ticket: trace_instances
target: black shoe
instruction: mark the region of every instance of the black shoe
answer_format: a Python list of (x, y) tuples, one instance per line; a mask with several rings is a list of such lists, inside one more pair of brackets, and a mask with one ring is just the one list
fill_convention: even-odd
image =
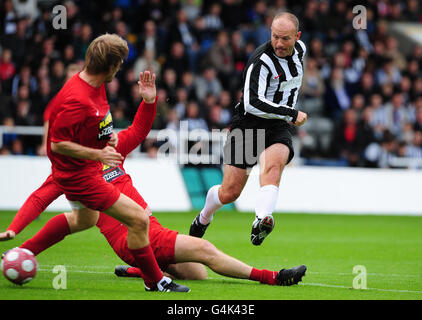
[(129, 266), (121, 265), (120, 266), (116, 266), (115, 269), (115, 275), (119, 277), (129, 277), (128, 273), (127, 275), (127, 271), (129, 268)]
[(157, 291), (160, 292), (190, 292), (190, 288), (186, 286), (180, 285), (174, 282), (169, 278), (167, 277), (163, 277), (163, 279), (159, 282), (157, 284), (154, 288), (150, 288), (145, 285), (145, 290), (151, 292)]
[(278, 285), (283, 286), (288, 286), (295, 285), (302, 281), (302, 277), (305, 276), (305, 275), (307, 268), (305, 265), (301, 265), (290, 269), (283, 269), (278, 272), (277, 277)]
[(206, 230), (210, 224), (204, 225), (200, 223), (200, 214), (198, 214), (192, 223), (190, 228), (189, 235), (195, 237), (202, 238), (205, 233)]
[(251, 241), (253, 245), (257, 246), (261, 245), (265, 238), (271, 233), (274, 228), (275, 223), (274, 219), (272, 215), (268, 215), (262, 218), (263, 219), (256, 218), (253, 224), (251, 232)]

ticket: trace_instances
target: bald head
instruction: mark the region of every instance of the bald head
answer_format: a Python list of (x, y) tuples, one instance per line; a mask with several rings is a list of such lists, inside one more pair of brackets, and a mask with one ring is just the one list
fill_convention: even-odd
[(271, 28), (271, 43), (275, 53), (278, 57), (283, 58), (287, 57), (292, 55), (294, 50), (294, 46), (297, 40), (299, 40), (301, 33), (299, 30), (299, 22), (296, 16), (290, 13), (285, 12), (281, 12), (274, 17), (273, 22)]
[(292, 25), (296, 31), (297, 34), (299, 31), (299, 22), (298, 18), (294, 15), (290, 13), (286, 12), (280, 12), (274, 17), (273, 21), (272, 26), (274, 26), (274, 24), (292, 24)]

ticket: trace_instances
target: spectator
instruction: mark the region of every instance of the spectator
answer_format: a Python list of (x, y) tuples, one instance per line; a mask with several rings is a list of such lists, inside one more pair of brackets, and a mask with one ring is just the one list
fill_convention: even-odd
[(344, 76), (344, 70), (338, 67), (332, 70), (330, 80), (327, 84), (327, 90), (325, 96), (325, 100), (328, 113), (330, 117), (336, 120), (340, 119), (342, 112), (350, 107), (351, 101), (352, 89), (350, 85), (345, 81)]
[(178, 83), (182, 74), (186, 71), (190, 71), (190, 65), (188, 56), (185, 51), (184, 45), (180, 42), (174, 42), (171, 47), (170, 53), (167, 57), (165, 63), (163, 67), (165, 69), (173, 69), (176, 73)]
[(231, 120), (232, 116), (232, 111), (233, 107), (235, 104), (232, 100), (232, 98), (230, 92), (226, 90), (223, 90), (220, 95), (219, 99), (219, 103), (222, 107), (220, 121), (226, 128), (228, 126)]
[(204, 101), (207, 94), (210, 93), (216, 96), (219, 96), (222, 90), (222, 86), (216, 75), (216, 70), (212, 67), (209, 66), (203, 71), (202, 76), (198, 77), (196, 83), (196, 94), (200, 102)]
[(2, 21), (3, 22), (1, 26), (2, 28), (2, 32), (0, 32), (5, 34), (6, 35), (10, 35), (15, 34), (15, 33), (17, 29), (17, 23), (16, 23), (18, 16), (16, 10), (14, 9), (12, 0), (4, 0), (3, 5), (0, 12), (1, 12), (1, 17), (0, 21)]
[(222, 109), (221, 105), (217, 104), (215, 104), (210, 107), (208, 118), (208, 128), (211, 130), (216, 130), (214, 129), (220, 130), (224, 129), (226, 127), (222, 120)]
[(51, 81), (51, 91), (53, 95), (57, 94), (63, 85), (63, 83), (66, 77), (65, 71), (65, 67), (64, 63), (60, 60), (57, 60), (53, 62), (52, 71), (50, 79)]
[(206, 31), (207, 30), (211, 32), (215, 35), (224, 27), (221, 18), (220, 19), (221, 9), (222, 9), (220, 4), (216, 2), (217, 3), (212, 3), (207, 14), (204, 17)]
[(32, 99), (31, 113), (34, 115), (33, 123), (38, 126), (42, 126), (44, 121), (43, 120), (43, 114), (45, 109), (53, 96), (50, 84), (49, 78), (45, 78), (40, 81), (38, 89), (35, 93)]
[(158, 87), (157, 94), (157, 113), (154, 122), (152, 126), (152, 129), (159, 130), (164, 129), (166, 126), (167, 116), (170, 109), (170, 107), (168, 103), (168, 99), (167, 94), (165, 89), (159, 88)]
[(31, 68), (27, 65), (25, 65), (21, 67), (19, 74), (15, 75), (13, 79), (12, 86), (12, 91), (11, 93), (13, 97), (17, 97), (18, 88), (23, 85), (27, 86), (29, 89), (31, 94), (35, 92), (37, 89), (38, 84), (37, 83), (36, 79), (31, 74)]
[(138, 48), (138, 52), (145, 52), (145, 50), (151, 51), (154, 59), (158, 59), (162, 53), (162, 49), (160, 45), (159, 37), (157, 34), (156, 25), (153, 20), (147, 20), (144, 24), (144, 30), (140, 37), (138, 42), (139, 46)]
[(10, 96), (3, 92), (2, 85), (1, 81), (0, 83), (0, 123), (2, 123), (6, 117), (11, 116), (11, 100)]
[(188, 125), (188, 130), (190, 131), (200, 129), (208, 131), (208, 126), (206, 122), (203, 118), (199, 117), (199, 108), (198, 104), (194, 101), (190, 101), (188, 104), (186, 112), (186, 117), (182, 120), (187, 121)]
[(181, 42), (185, 47), (186, 52), (189, 58), (191, 69), (195, 71), (196, 67), (197, 57), (199, 53), (199, 46), (196, 38), (195, 37), (195, 33), (192, 26), (188, 22), (186, 14), (183, 9), (179, 9), (177, 16), (177, 20), (170, 26), (168, 37), (168, 42), (169, 46), (166, 51), (170, 51), (171, 45), (175, 42)]
[(84, 60), (86, 52), (92, 40), (93, 34), (92, 36), (93, 31), (91, 25), (87, 23), (83, 24), (80, 31), (80, 35), (75, 39), (74, 43), (76, 58), (78, 60)]
[(141, 57), (140, 57), (135, 61), (134, 68), (134, 73), (137, 75), (146, 70), (148, 70), (156, 74), (158, 81), (160, 80), (161, 69), (161, 65), (154, 59), (154, 51), (149, 49), (146, 49)]
[(353, 109), (349, 109), (344, 112), (343, 120), (339, 125), (334, 132), (333, 143), (334, 154), (335, 154), (337, 158), (340, 158), (347, 161), (350, 166), (358, 166), (360, 158), (361, 147), (358, 135), (359, 134), (358, 129), (358, 120), (356, 111)]
[(27, 30), (27, 21), (24, 19), (19, 19), (16, 23), (16, 32), (7, 34), (0, 39), (2, 46), (11, 50), (13, 54), (13, 62), (17, 67), (29, 61), (29, 57), (27, 49), (28, 49), (28, 37), (26, 32)]
[(196, 100), (197, 98), (195, 84), (194, 85), (195, 78), (194, 74), (190, 72), (185, 72), (182, 74), (181, 81), (181, 85), (187, 90), (188, 100)]
[(174, 69), (166, 69), (163, 74), (161, 87), (165, 90), (168, 98), (171, 104), (175, 104), (177, 100), (177, 89), (178, 85), (177, 80), (177, 75)]
[(376, 82), (378, 85), (382, 85), (386, 83), (391, 83), (395, 85), (396, 85), (400, 82), (401, 78), (401, 74), (398, 68), (393, 64), (393, 60), (390, 58), (385, 58), (385, 60), (382, 68), (378, 69), (375, 75)]
[(217, 73), (217, 77), (221, 82), (223, 86), (227, 88), (230, 87), (230, 80), (232, 77), (234, 70), (234, 66), (233, 53), (230, 47), (229, 36), (227, 32), (221, 31), (218, 35), (216, 40), (209, 50), (208, 56), (210, 63), (210, 65), (214, 67)]
[(369, 145), (365, 150), (365, 166), (369, 167), (382, 168), (391, 168), (391, 161), (397, 154), (398, 148), (398, 144), (396, 139), (394, 135), (389, 131), (387, 130), (382, 133), (384, 134), (380, 143), (374, 142)]
[(4, 49), (0, 57), (0, 82), (5, 84), (4, 86), (4, 90), (10, 92), (11, 85), (11, 81), (16, 71), (14, 64), (12, 62), (12, 51), (9, 49)]
[(188, 102), (188, 94), (186, 88), (182, 87), (179, 87), (177, 90), (177, 102), (174, 108), (172, 109), (176, 110), (178, 119), (179, 118), (184, 118), (186, 114), (186, 110)]
[(400, 92), (396, 92), (393, 96), (391, 102), (387, 102), (381, 111), (384, 113), (385, 117), (384, 116), (385, 121), (384, 126), (392, 132), (395, 136), (400, 138), (404, 124), (413, 120), (413, 116), (409, 107), (404, 104), (403, 98), (403, 94)]
[(306, 62), (305, 70), (303, 78), (303, 83), (301, 91), (301, 94), (303, 94), (305, 99), (310, 98), (322, 98), (325, 91), (325, 84), (323, 79), (318, 69), (317, 61), (313, 58), (309, 58)]
[(195, 4), (195, 0), (187, 0), (182, 4), (182, 8), (186, 14), (187, 20), (190, 22), (188, 23), (193, 23), (196, 18), (201, 14), (201, 10), (200, 6), (196, 3)]

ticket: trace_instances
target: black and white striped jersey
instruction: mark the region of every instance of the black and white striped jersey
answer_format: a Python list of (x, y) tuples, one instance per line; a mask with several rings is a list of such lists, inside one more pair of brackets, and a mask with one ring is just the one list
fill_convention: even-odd
[(283, 120), (288, 122), (296, 120), (298, 112), (295, 108), (297, 101), (300, 88), (302, 84), (304, 58), (306, 50), (305, 44), (300, 40), (296, 42), (293, 55), (285, 58), (280, 58), (275, 54), (270, 41), (258, 47), (249, 60), (244, 72), (244, 82), (243, 97), (239, 107), (239, 112), (244, 112), (245, 115), (250, 114), (257, 117), (269, 120)]

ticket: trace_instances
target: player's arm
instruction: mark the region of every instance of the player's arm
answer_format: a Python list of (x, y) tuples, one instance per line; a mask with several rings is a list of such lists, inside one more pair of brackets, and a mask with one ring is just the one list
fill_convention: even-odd
[(98, 149), (86, 147), (74, 142), (68, 141), (63, 141), (59, 142), (51, 142), (51, 150), (56, 153), (78, 159), (81, 159), (97, 161), (109, 166), (117, 166), (121, 164), (124, 159), (120, 153), (116, 152), (115, 148), (108, 146), (103, 149)]
[(287, 106), (281, 106), (265, 98), (265, 94), (266, 90), (269, 85), (270, 77), (271, 74), (269, 69), (260, 61), (251, 65), (247, 71), (245, 82), (244, 103), (249, 104), (253, 107), (275, 117), (273, 119), (277, 119), (281, 116), (286, 116), (286, 121), (291, 122), (296, 125), (303, 124), (304, 113)]
[(99, 161), (106, 165), (113, 166), (120, 165), (123, 159), (123, 158), (113, 147), (108, 146), (103, 149), (97, 149), (84, 146), (74, 141), (78, 139), (80, 130), (86, 119), (86, 109), (77, 101), (72, 102), (68, 102), (68, 107), (60, 113), (51, 125), (51, 152), (78, 159), (82, 159), (95, 161)]
[(156, 115), (156, 86), (155, 84), (156, 76), (148, 71), (140, 74), (139, 83), (138, 81), (140, 95), (143, 97), (143, 101), (139, 107), (132, 124), (129, 128), (120, 132), (118, 136), (119, 142), (117, 149), (124, 157), (131, 152), (146, 138), (150, 131)]

